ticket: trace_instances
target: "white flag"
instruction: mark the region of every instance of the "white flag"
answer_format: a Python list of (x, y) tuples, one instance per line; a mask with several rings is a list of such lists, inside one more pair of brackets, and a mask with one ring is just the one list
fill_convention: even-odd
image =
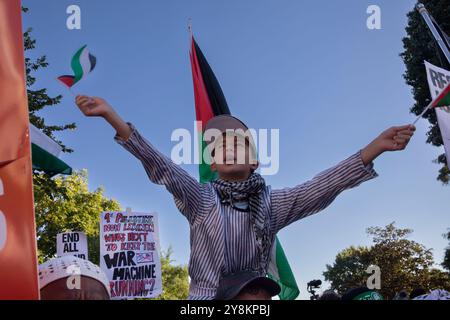
[[(428, 82), (432, 99), (435, 99), (450, 83), (450, 71), (440, 68), (429, 63), (425, 61)], [(447, 165), (450, 169), (450, 107), (438, 107), (440, 108), (435, 108), (437, 116), (438, 123), (441, 133), (444, 144), (447, 160)]]

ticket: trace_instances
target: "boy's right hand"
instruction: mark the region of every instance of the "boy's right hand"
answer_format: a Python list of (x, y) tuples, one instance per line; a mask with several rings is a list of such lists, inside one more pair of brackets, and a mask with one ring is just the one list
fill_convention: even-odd
[(113, 112), (113, 108), (103, 99), (98, 97), (91, 97), (82, 95), (78, 95), (75, 102), (84, 115), (90, 117), (102, 117), (106, 118), (110, 114)]
[(119, 137), (126, 141), (130, 136), (132, 132), (130, 127), (114, 110), (104, 99), (97, 97), (93, 97), (78, 95), (75, 102), (84, 115), (90, 117), (103, 117), (116, 131)]

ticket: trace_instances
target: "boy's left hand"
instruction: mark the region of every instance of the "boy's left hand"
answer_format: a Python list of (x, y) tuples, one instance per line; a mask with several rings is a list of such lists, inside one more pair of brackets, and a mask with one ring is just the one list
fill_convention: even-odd
[(416, 129), (414, 125), (406, 125), (402, 126), (394, 127), (388, 129), (381, 134), (365, 148), (362, 151), (362, 156), (364, 164), (368, 164), (374, 160), (378, 156), (382, 153), (386, 151), (395, 151), (404, 150), (408, 144)]

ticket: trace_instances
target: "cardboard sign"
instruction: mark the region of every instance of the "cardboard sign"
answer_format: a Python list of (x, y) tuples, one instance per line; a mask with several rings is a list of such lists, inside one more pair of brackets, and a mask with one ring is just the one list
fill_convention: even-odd
[(100, 266), (106, 274), (110, 280), (111, 296), (111, 300), (116, 300), (140, 298), (152, 298), (156, 297), (162, 293), (162, 286), (158, 219), (157, 214), (122, 212), (105, 212), (101, 214), (100, 225)]
[(57, 234), (57, 255), (60, 257), (70, 255), (83, 259), (88, 260), (88, 251), (87, 238), (85, 233), (81, 232), (69, 232), (65, 233), (61, 233)]

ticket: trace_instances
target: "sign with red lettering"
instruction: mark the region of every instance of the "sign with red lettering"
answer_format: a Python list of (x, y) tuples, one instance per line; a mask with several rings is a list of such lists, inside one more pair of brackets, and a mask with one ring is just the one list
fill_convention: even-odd
[(162, 286), (159, 237), (158, 218), (156, 213), (109, 212), (105, 212), (101, 214), (100, 233), (100, 266), (109, 278), (111, 291), (111, 299), (115, 300), (141, 298), (152, 298), (156, 297), (162, 293)]

